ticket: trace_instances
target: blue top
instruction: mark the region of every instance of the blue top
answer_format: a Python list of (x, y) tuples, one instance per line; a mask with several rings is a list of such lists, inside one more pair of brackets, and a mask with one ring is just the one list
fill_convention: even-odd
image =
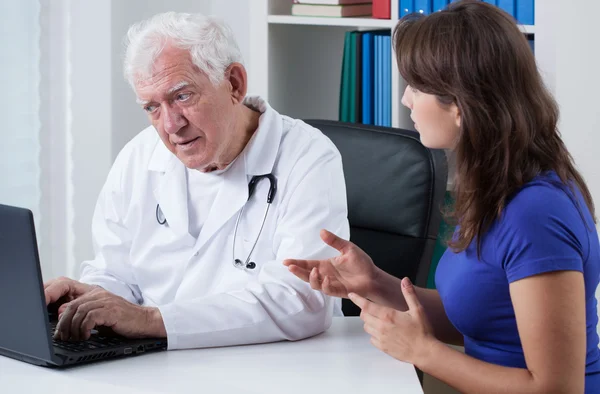
[(466, 354), (481, 360), (503, 366), (527, 368), (517, 328), (515, 315), (509, 291), (509, 283), (544, 272), (571, 270), (583, 272), (585, 284), (587, 334), (586, 393), (600, 392), (600, 360), (599, 339), (596, 328), (598, 323), (596, 291), (600, 278), (600, 244), (593, 219), (581, 194), (578, 189), (574, 195), (560, 180), (554, 171), (537, 177), (518, 191), (508, 203), (502, 215), (482, 238), (480, 261), (477, 257), (477, 248), (474, 240), (464, 252), (455, 253), (448, 249), (441, 259), (436, 272), (436, 285), (448, 317), (455, 327), (463, 334)]

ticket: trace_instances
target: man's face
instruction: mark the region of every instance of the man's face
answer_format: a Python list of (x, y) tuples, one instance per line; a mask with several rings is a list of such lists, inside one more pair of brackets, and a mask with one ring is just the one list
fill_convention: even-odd
[(234, 100), (230, 94), (231, 90), (227, 78), (217, 86), (213, 86), (208, 77), (193, 64), (188, 51), (182, 49), (166, 46), (154, 63), (150, 77), (137, 82), (135, 88), (139, 102), (147, 113), (153, 126), (168, 149), (180, 159), (187, 168), (208, 171), (227, 163), (222, 163), (226, 158), (235, 138), (234, 121)]

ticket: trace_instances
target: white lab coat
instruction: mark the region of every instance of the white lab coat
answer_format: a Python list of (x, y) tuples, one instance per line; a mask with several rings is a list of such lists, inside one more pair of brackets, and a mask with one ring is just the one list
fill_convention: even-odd
[[(132, 302), (159, 308), (167, 331), (169, 349), (209, 347), (302, 339), (322, 332), (330, 326), (332, 313), (341, 314), (340, 300), (325, 296), (291, 274), (281, 262), (286, 258), (320, 259), (335, 256), (338, 252), (323, 243), (318, 230), (325, 228), (349, 239), (345, 185), (340, 154), (332, 142), (318, 130), (302, 122), (279, 114), (259, 97), (249, 97), (245, 103), (263, 112), (258, 129), (242, 153), (223, 175), (224, 181), (197, 239), (189, 235), (186, 168), (162, 143), (153, 127), (147, 128), (126, 145), (117, 157), (98, 199), (92, 222), (95, 258), (82, 264), (80, 281), (98, 285)], [(244, 270), (234, 267), (232, 253), (234, 225), (240, 209), (246, 204), (237, 233), (235, 258), (245, 261), (258, 233), (267, 204), (268, 180), (262, 179), (248, 203), (248, 183), (252, 176), (273, 173), (277, 179), (277, 192), (252, 258), (257, 266), (254, 270)], [(159, 225), (155, 214), (158, 203), (168, 224)]]

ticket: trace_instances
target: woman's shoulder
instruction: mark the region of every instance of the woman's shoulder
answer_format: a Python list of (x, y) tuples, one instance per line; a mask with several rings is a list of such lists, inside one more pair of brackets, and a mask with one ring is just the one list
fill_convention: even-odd
[(537, 176), (527, 183), (510, 198), (503, 212), (502, 219), (514, 222), (526, 224), (532, 221), (543, 223), (560, 219), (569, 222), (575, 221), (581, 223), (589, 214), (589, 209), (575, 184), (565, 184), (553, 171)]
[(562, 253), (562, 246), (568, 245), (584, 258), (588, 253), (590, 237), (595, 236), (595, 224), (584, 199), (575, 185), (570, 186), (562, 182), (556, 174), (550, 173), (538, 176), (522, 187), (509, 201), (499, 219), (496, 235), (499, 239), (498, 252), (510, 254), (513, 249), (524, 247), (532, 249), (539, 249), (540, 255), (544, 255), (554, 249), (558, 253)]

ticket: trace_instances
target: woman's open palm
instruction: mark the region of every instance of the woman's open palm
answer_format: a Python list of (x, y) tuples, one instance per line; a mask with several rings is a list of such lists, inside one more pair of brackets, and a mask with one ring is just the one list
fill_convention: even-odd
[(304, 260), (288, 259), (283, 262), (293, 274), (305, 281), (310, 283), (313, 289), (322, 291), (326, 294), (331, 296), (348, 298), (348, 293), (356, 293), (365, 297), (373, 287), (376, 274), (376, 267), (370, 257), (363, 251), (351, 242), (345, 240), (326, 230), (322, 230), (320, 234), (324, 242), (338, 250), (341, 254), (333, 258), (322, 260)]

